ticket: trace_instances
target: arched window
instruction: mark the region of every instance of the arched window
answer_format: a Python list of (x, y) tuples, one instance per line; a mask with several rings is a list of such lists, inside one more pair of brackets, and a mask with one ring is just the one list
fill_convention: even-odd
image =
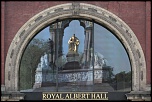
[(55, 92), (56, 91), (61, 92), (61, 91), (65, 92), (78, 91), (100, 92), (107, 91), (105, 92), (126, 91), (131, 91), (131, 67), (128, 55), (123, 45), (112, 32), (100, 25), (95, 22), (82, 19), (64, 19), (66, 20), (59, 21), (51, 24), (39, 32), (30, 42), (27, 46), (25, 50), (21, 60), (20, 71), (20, 79), (19, 83), (21, 92), (30, 92), (28, 91), (36, 92), (43, 91), (41, 92), (47, 91), (51, 91)]

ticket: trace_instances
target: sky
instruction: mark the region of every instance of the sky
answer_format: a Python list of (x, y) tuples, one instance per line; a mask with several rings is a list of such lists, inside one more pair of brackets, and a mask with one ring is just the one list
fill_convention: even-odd
[[(127, 72), (131, 70), (129, 59), (126, 52), (124, 48), (118, 39), (109, 31), (103, 27), (95, 23), (94, 26), (94, 51), (97, 52), (98, 52), (103, 55), (106, 60), (108, 61), (107, 65), (113, 67), (113, 70), (114, 74), (118, 73), (122, 71), (126, 71)], [(74, 20), (70, 22), (69, 26), (64, 29), (63, 44), (63, 54), (65, 54), (65, 56), (68, 52), (68, 41), (73, 34), (79, 39), (80, 43), (79, 47), (78, 52), (83, 52), (84, 48), (84, 40), (85, 36), (84, 33), (84, 29), (81, 25), (80, 27), (80, 22), (78, 20)], [(50, 36), (49, 27), (47, 27), (44, 29), (35, 36), (35, 38), (47, 40)]]

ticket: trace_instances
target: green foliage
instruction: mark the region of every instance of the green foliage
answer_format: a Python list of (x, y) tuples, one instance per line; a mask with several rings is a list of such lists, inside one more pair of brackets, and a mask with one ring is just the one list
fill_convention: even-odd
[(114, 76), (113, 72), (113, 68), (110, 68), (109, 73), (109, 80), (108, 78), (109, 82), (111, 82)]
[(48, 52), (48, 47), (47, 42), (46, 42), (43, 40), (37, 39), (33, 39), (29, 44), (25, 50), (22, 57), (21, 61), (20, 70), (20, 90), (28, 89), (32, 88), (35, 80), (35, 71), (39, 62), (40, 62), (40, 57), (45, 53), (43, 52)]
[(122, 82), (131, 82), (131, 71), (127, 72), (127, 73), (124, 71), (121, 72), (116, 74), (113, 80), (113, 81)]
[(124, 90), (128, 88), (131, 88), (131, 71), (127, 72), (123, 71), (119, 73), (118, 72), (115, 76), (114, 74), (114, 78), (111, 80), (111, 84), (115, 89), (116, 90)]

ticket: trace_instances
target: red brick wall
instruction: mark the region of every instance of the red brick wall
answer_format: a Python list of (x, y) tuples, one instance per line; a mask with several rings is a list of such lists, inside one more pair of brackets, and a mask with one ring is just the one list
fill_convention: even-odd
[[(83, 3), (87, 3), (102, 7), (103, 8), (108, 10), (113, 13), (119, 17), (130, 26), (130, 27), (136, 35), (141, 45), (144, 52), (146, 58), (147, 70), (147, 84), (150, 84), (151, 82), (151, 56), (150, 58), (151, 52), (151, 47), (150, 49), (151, 41), (151, 25), (150, 20), (151, 22), (150, 7), (151, 9), (150, 1), (146, 2), (142, 1), (129, 1), (131, 2), (122, 1), (116, 2), (118, 1), (102, 1), (104, 2), (96, 1), (92, 1), (86, 2), (88, 1), (83, 1)], [(1, 30), (1, 62), (2, 60), (1, 65), (1, 83), (4, 84), (4, 68), (5, 60), (9, 46), (15, 35), (20, 28), (21, 27), (32, 17), (38, 13), (52, 6), (59, 5), (57, 4), (70, 3), (67, 1), (26, 1), (22, 2), (16, 1), (10, 1), (8, 2), (2, 2), (1, 5), (1, 12), (1, 23)]]
[[(4, 45), (5, 46), (4, 42), (5, 40), (4, 41), (5, 37), (4, 39), (4, 33), (5, 29), (3, 28), (5, 27), (4, 23), (5, 25), (4, 21), (5, 15), (4, 16), (5, 8), (4, 10), (5, 6), (5, 5), (2, 1), (1, 6), (1, 85), (4, 84), (4, 69), (5, 59), (6, 55), (4, 55), (5, 49)], [(4, 58), (4, 56), (5, 56), (5, 57)]]
[(146, 36), (145, 34), (146, 38), (146, 53), (145, 51), (146, 55), (145, 57), (146, 57), (147, 71), (147, 80), (148, 78), (147, 83), (150, 84), (151, 84), (151, 6), (150, 1), (148, 2), (146, 2), (146, 34), (145, 32)]

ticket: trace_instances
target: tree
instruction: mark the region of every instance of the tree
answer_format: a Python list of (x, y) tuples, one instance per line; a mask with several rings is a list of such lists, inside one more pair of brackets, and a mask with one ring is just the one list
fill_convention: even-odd
[(130, 71), (126, 73), (125, 71), (120, 71), (122, 72), (117, 73), (114, 77), (112, 81), (112, 84), (113, 82), (116, 86), (116, 90), (117, 89), (120, 90), (118, 89), (123, 89), (131, 87), (131, 71)]
[(40, 57), (45, 53), (43, 52), (48, 52), (48, 47), (47, 42), (43, 40), (37, 39), (34, 38), (28, 45), (24, 52), (21, 60), (20, 71), (20, 90), (32, 88), (35, 80), (35, 71), (39, 62), (40, 62)]

